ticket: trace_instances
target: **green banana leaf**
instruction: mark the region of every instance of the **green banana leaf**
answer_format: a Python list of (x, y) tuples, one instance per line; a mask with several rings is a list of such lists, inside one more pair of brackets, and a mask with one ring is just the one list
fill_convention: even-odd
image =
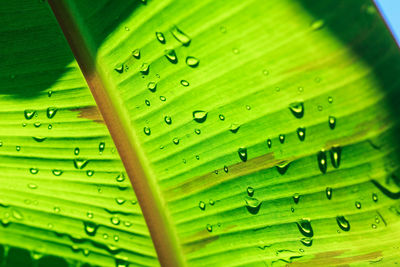
[(340, 1), (282, 0), (217, 1), (162, 0), (121, 1), (101, 0), (22, 0), (0, 2), (0, 245), (0, 266), (253, 266), (364, 266), (370, 264), (389, 266), (398, 264), (400, 235), (399, 110), (400, 60), (399, 50), (372, 2), (367, 0)]

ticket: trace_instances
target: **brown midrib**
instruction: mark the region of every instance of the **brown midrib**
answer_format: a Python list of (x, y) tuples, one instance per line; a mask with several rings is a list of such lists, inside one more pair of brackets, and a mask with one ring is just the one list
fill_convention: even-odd
[(95, 58), (89, 49), (87, 41), (83, 36), (70, 10), (70, 7), (65, 0), (48, 0), (50, 6), (64, 34), (85, 78), (95, 100), (111, 135), (131, 182), (141, 208), (148, 227), (160, 262), (162, 266), (186, 266), (184, 258), (175, 229), (170, 220), (169, 215), (157, 184), (153, 175), (143, 166), (148, 164), (143, 153), (140, 149), (134, 133), (129, 121), (129, 117), (126, 110), (121, 109), (121, 101), (117, 95), (113, 93), (114, 86), (105, 79), (101, 67), (97, 66)]

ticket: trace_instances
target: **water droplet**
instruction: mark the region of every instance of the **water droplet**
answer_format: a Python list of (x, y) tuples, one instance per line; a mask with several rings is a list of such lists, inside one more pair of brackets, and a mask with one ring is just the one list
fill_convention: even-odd
[(120, 223), (120, 219), (118, 217), (114, 216), (110, 218), (110, 220), (113, 225), (119, 225)]
[(77, 155), (80, 153), (80, 150), (77, 146), (74, 150), (74, 154)]
[(304, 115), (304, 103), (302, 102), (294, 102), (289, 105), (289, 108), (293, 115), (297, 118), (302, 118)]
[(166, 122), (169, 126), (172, 122), (172, 120), (170, 116), (165, 116), (164, 118), (165, 124)]
[(378, 201), (378, 197), (376, 193), (373, 193), (372, 195), (372, 199), (375, 203), (376, 202)]
[(332, 130), (335, 128), (336, 124), (336, 118), (333, 116), (329, 116), (328, 120), (329, 126)]
[(185, 80), (181, 80), (181, 82), (180, 82), (182, 86), (186, 86), (185, 87), (189, 86), (189, 82)]
[(311, 238), (303, 238), (300, 240), (303, 245), (308, 247), (312, 246), (313, 239)]
[(124, 173), (122, 173), (118, 174), (118, 176), (116, 177), (116, 181), (119, 182), (123, 182), (125, 179)]
[(325, 24), (324, 20), (316, 20), (312, 22), (310, 26), (312, 30), (319, 30), (323, 28)]
[(124, 64), (121, 64), (121, 65), (113, 69), (117, 72), (117, 73), (122, 74), (124, 70)]
[(299, 127), (297, 130), (297, 134), (300, 141), (304, 141), (305, 139), (306, 133), (306, 129), (303, 127)]
[(303, 219), (298, 222), (296, 222), (296, 223), (301, 234), (305, 236), (306, 237), (313, 237), (313, 231), (310, 220), (308, 219)]
[(151, 132), (150, 128), (146, 126), (145, 128), (144, 126), (144, 133), (149, 136), (151, 133)]
[(58, 110), (57, 108), (53, 107), (49, 107), (48, 109), (47, 107), (47, 111), (46, 113), (48, 118), (51, 119), (55, 116)]
[(269, 71), (265, 69), (262, 71), (263, 75), (268, 76), (269, 75)]
[(171, 29), (171, 33), (180, 43), (181, 41), (182, 45), (187, 46), (190, 44), (191, 40), (189, 36), (187, 35), (176, 26), (175, 26)]
[(154, 82), (149, 82), (147, 86), (147, 87), (151, 92), (155, 92), (156, 90), (157, 84)]
[(327, 187), (326, 190), (326, 196), (328, 199), (329, 201), (332, 197), (332, 193), (333, 191), (331, 187)]
[(95, 236), (96, 232), (97, 232), (98, 226), (96, 223), (89, 221), (85, 221), (83, 222), (84, 226), (84, 231), (85, 231), (87, 235), (91, 236)]
[(200, 156), (198, 155), (197, 155), (194, 157), (198, 160), (200, 160)]
[(195, 129), (195, 133), (198, 135), (200, 135), (201, 131), (200, 129)]
[(37, 142), (42, 142), (46, 140), (48, 138), (44, 137), (31, 137)]
[(160, 100), (162, 101), (166, 101), (166, 97), (164, 96), (160, 96)]
[(60, 208), (56, 206), (53, 208), (53, 209), (55, 213), (59, 213), (60, 212)]
[(20, 146), (16, 146), (16, 151), (20, 151), (21, 149), (21, 147)]
[(186, 59), (186, 63), (188, 66), (193, 68), (198, 66), (199, 64), (199, 60), (197, 58), (190, 56), (189, 55)]
[(219, 117), (220, 120), (224, 121), (225, 120), (225, 116), (222, 114), (220, 114)]
[(298, 87), (298, 91), (301, 92), (305, 91), (304, 90), (304, 88), (302, 87)]
[(209, 202), (209, 203), (212, 207), (215, 203), (213, 199), (210, 199)]
[(19, 211), (15, 209), (13, 209), (12, 212), (12, 217), (16, 219), (17, 220), (23, 220), (23, 218), (24, 218), (22, 213)]
[(199, 207), (201, 210), (205, 210), (206, 206), (206, 204), (202, 201), (199, 202)]
[(39, 122), (35, 122), (34, 125), (36, 128), (40, 127), (41, 125), (41, 123)]
[(125, 31), (129, 31), (131, 29), (129, 27), (125, 26)]
[(285, 140), (285, 135), (281, 134), (279, 136), (279, 140), (281, 144), (283, 144)]
[(267, 144), (270, 149), (272, 145), (272, 143), (271, 139), (267, 139)]
[(224, 172), (228, 173), (228, 170), (229, 172), (228, 166), (225, 165), (224, 168)]
[(371, 226), (374, 230), (375, 229), (378, 227), (374, 224), (371, 224)]
[(28, 120), (32, 119), (35, 115), (36, 113), (36, 111), (34, 110), (25, 110), (24, 113), (25, 118)]
[(150, 101), (146, 99), (145, 102), (146, 105), (149, 106), (150, 106)]
[(300, 195), (297, 193), (296, 192), (293, 196), (294, 203), (297, 204), (298, 204), (298, 203), (300, 199)]
[(247, 148), (244, 148), (242, 147), (238, 149), (238, 154), (240, 159), (244, 162), (248, 161), (247, 160)]
[(139, 49), (135, 49), (134, 51), (133, 49), (132, 55), (134, 58), (139, 59), (140, 57), (140, 50)]
[(92, 170), (87, 170), (86, 172), (87, 176), (91, 177), (92, 175), (93, 177), (94, 171)]
[(221, 25), (219, 29), (221, 33), (226, 33), (227, 31), (226, 27), (222, 26)]
[(331, 103), (333, 102), (333, 99), (330, 95), (328, 98), (328, 102)]
[(61, 170), (57, 169), (53, 169), (52, 171), (53, 175), (58, 176), (59, 176), (64, 172)]
[(177, 138), (173, 138), (173, 142), (176, 146), (177, 145), (179, 144), (179, 139)]
[(344, 231), (349, 231), (350, 229), (350, 223), (346, 220), (344, 216), (337, 216), (336, 219), (338, 226)]
[(30, 173), (32, 174), (36, 174), (40, 171), (36, 168), (30, 168)]
[(122, 198), (116, 198), (115, 200), (118, 205), (121, 205), (125, 203), (126, 201), (126, 199)]
[(159, 42), (163, 44), (165, 44), (166, 41), (164, 36), (162, 32), (156, 32), (156, 37)]
[(232, 125), (231, 123), (229, 130), (233, 133), (235, 133), (239, 130), (240, 126), (239, 124), (233, 123)]
[(239, 54), (239, 52), (240, 52), (238, 48), (233, 48), (232, 50), (233, 54)]
[(165, 56), (169, 61), (170, 62), (174, 64), (175, 64), (179, 61), (178, 60), (176, 53), (174, 49), (167, 49), (169, 50), (165, 50), (164, 53)]
[(100, 155), (101, 154), (102, 154), (105, 148), (105, 142), (100, 142), (98, 147)]
[(89, 211), (86, 213), (86, 216), (91, 219), (95, 216), (94, 215), (93, 212)]
[(333, 167), (336, 168), (338, 168), (340, 166), (341, 154), (341, 147), (337, 146), (333, 146), (330, 151), (331, 162)]
[(51, 97), (53, 92), (51, 91), (53, 90), (49, 90), (48, 93), (48, 97)]
[(124, 221), (124, 226), (128, 227), (132, 226), (132, 223), (129, 221)]
[(140, 72), (144, 75), (147, 75), (149, 73), (149, 69), (150, 67), (148, 63), (143, 63), (140, 68)]
[(207, 112), (199, 110), (193, 112), (193, 118), (196, 122), (201, 123), (205, 121), (207, 117)]
[(30, 183), (27, 185), (29, 189), (37, 189), (38, 187), (36, 184)]
[(83, 169), (89, 162), (88, 160), (82, 159), (75, 159), (73, 160), (74, 166), (77, 169)]
[(321, 150), (317, 155), (317, 160), (320, 171), (324, 174), (326, 173), (327, 169), (327, 159), (326, 152), (325, 150)]
[(52, 124), (49, 124), (48, 127), (49, 130), (53, 129), (52, 128)]
[(251, 107), (248, 105), (246, 105), (246, 109), (249, 110), (251, 110)]
[(248, 188), (247, 186), (247, 192), (248, 196), (252, 197), (254, 194), (254, 188), (249, 186)]
[(246, 208), (251, 214), (256, 214), (258, 213), (261, 206), (262, 202), (260, 201), (256, 198), (250, 197), (248, 196), (245, 198)]
[(206, 228), (208, 232), (212, 232), (212, 225), (211, 224), (207, 224), (206, 227)]
[(277, 171), (282, 175), (284, 175), (287, 171), (290, 165), (290, 162), (288, 161), (283, 161), (281, 162), (277, 165), (276, 166)]

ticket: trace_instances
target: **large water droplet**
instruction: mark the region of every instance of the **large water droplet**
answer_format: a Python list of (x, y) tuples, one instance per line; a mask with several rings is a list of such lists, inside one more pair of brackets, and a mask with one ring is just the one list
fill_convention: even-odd
[(207, 224), (206, 227), (206, 228), (208, 232), (212, 232), (212, 225), (211, 224)]
[(233, 133), (235, 133), (239, 130), (240, 126), (239, 124), (233, 123), (232, 125), (231, 123), (229, 130)]
[(36, 174), (40, 171), (36, 168), (30, 168), (30, 173), (32, 174)]
[(38, 187), (36, 184), (30, 183), (27, 185), (29, 189), (37, 189)]
[(169, 126), (172, 122), (172, 120), (170, 116), (165, 116), (164, 118), (165, 124), (166, 122)]
[(267, 139), (267, 144), (270, 149), (272, 145), (272, 143), (271, 139)]
[(302, 118), (304, 115), (304, 103), (302, 102), (294, 102), (289, 105), (289, 108), (293, 115), (297, 118)]
[(285, 135), (281, 134), (279, 136), (279, 140), (281, 144), (283, 144), (285, 140)]
[(124, 64), (121, 64), (121, 65), (113, 69), (117, 72), (117, 73), (122, 74), (124, 70)]
[(297, 134), (300, 141), (304, 141), (305, 139), (306, 133), (306, 129), (303, 127), (299, 127), (297, 130)]
[(311, 238), (303, 238), (300, 240), (301, 242), (304, 246), (311, 247), (313, 242), (313, 239)]
[(300, 199), (300, 195), (297, 193), (296, 192), (293, 196), (294, 203), (297, 204), (298, 204), (298, 203)]
[(248, 196), (245, 198), (246, 208), (251, 214), (256, 214), (258, 213), (261, 206), (262, 202), (260, 201), (256, 198), (250, 197)]
[(122, 173), (118, 174), (118, 176), (116, 177), (116, 181), (119, 182), (123, 182), (125, 179), (124, 173)]
[(75, 159), (73, 160), (74, 166), (77, 169), (83, 169), (89, 162), (88, 160), (82, 159)]
[(303, 219), (296, 223), (301, 234), (307, 237), (313, 237), (313, 231), (310, 220), (308, 219)]
[(254, 194), (254, 188), (249, 186), (248, 188), (247, 186), (247, 192), (248, 196), (252, 197)]
[(189, 82), (185, 80), (181, 80), (181, 82), (180, 82), (182, 86), (186, 86), (185, 87), (189, 86)]
[(57, 169), (53, 169), (52, 171), (53, 175), (58, 176), (59, 176), (64, 172), (61, 170)]
[(207, 117), (207, 112), (199, 110), (193, 112), (193, 118), (196, 122), (201, 123), (205, 121)]
[(372, 199), (375, 203), (376, 202), (378, 201), (378, 197), (376, 193), (373, 193), (372, 195)]
[(32, 119), (35, 115), (36, 113), (36, 111), (34, 110), (25, 110), (24, 113), (25, 118), (28, 120)]
[(135, 49), (134, 51), (133, 49), (132, 55), (134, 58), (139, 59), (140, 57), (140, 50), (139, 49)]
[(148, 63), (143, 63), (140, 68), (140, 72), (144, 75), (147, 75), (149, 73), (149, 69), (150, 67)]
[(341, 147), (339, 146), (333, 146), (330, 151), (331, 162), (333, 167), (336, 168), (338, 168), (340, 166), (341, 154)]
[(171, 34), (180, 42), (185, 46), (188, 46), (190, 44), (191, 40), (189, 36), (187, 35), (176, 26), (174, 26), (171, 30)]
[(57, 108), (53, 107), (49, 107), (48, 109), (47, 107), (47, 111), (46, 113), (48, 118), (51, 119), (55, 116), (58, 110)]
[(358, 200), (357, 202), (356, 200), (355, 205), (357, 209), (361, 209), (361, 204)]
[(99, 148), (99, 153), (102, 154), (105, 148), (105, 142), (100, 142), (99, 145), (98, 150)]
[(337, 216), (336, 219), (338, 226), (344, 231), (349, 231), (350, 229), (350, 223), (346, 220), (344, 216)]
[(31, 137), (37, 142), (42, 142), (46, 140), (48, 138), (44, 137)]
[(199, 203), (199, 207), (201, 210), (205, 210), (206, 206), (205, 202), (201, 201)]
[(242, 147), (238, 149), (238, 153), (239, 157), (243, 162), (247, 161), (247, 148), (244, 148)]
[(284, 175), (288, 169), (290, 165), (290, 162), (288, 161), (283, 161), (281, 162), (277, 165), (276, 166), (277, 171), (282, 175)]
[(116, 198), (115, 200), (118, 205), (121, 205), (125, 203), (126, 201), (126, 199), (122, 198)]
[(119, 225), (120, 223), (120, 219), (116, 216), (112, 216), (110, 220), (113, 225)]
[(39, 128), (41, 125), (41, 123), (39, 122), (35, 122), (34, 125), (34, 127)]
[(165, 50), (164, 53), (165, 57), (172, 63), (175, 64), (179, 61), (178, 60), (176, 53), (174, 49), (167, 49), (169, 50)]
[(92, 176), (94, 175), (94, 171), (92, 170), (87, 170), (86, 172), (87, 176), (91, 177)]
[(327, 159), (326, 152), (325, 150), (321, 150), (317, 155), (317, 160), (320, 171), (324, 174), (326, 173), (327, 169)]
[(328, 119), (328, 121), (330, 129), (334, 130), (333, 129), (335, 128), (336, 124), (336, 118), (333, 116), (329, 116)]
[(190, 56), (189, 55), (186, 59), (186, 63), (188, 66), (193, 68), (198, 66), (199, 64), (199, 60), (197, 58)]
[(85, 231), (87, 235), (91, 236), (95, 236), (96, 232), (97, 232), (98, 226), (96, 223), (88, 221), (85, 221), (83, 222), (84, 226), (84, 231)]
[(163, 44), (165, 44), (166, 41), (164, 36), (162, 32), (156, 32), (156, 37), (159, 42)]
[(151, 133), (151, 132), (150, 128), (146, 126), (145, 128), (144, 126), (144, 133), (149, 136)]
[(331, 187), (327, 187), (326, 190), (326, 197), (330, 200), (332, 197), (332, 193), (333, 191)]
[(157, 84), (154, 82), (149, 82), (147, 86), (148, 90), (152, 91), (150, 92), (155, 92), (156, 90)]
[(178, 145), (180, 141), (179, 142), (179, 138), (173, 138), (173, 143), (176, 145)]

